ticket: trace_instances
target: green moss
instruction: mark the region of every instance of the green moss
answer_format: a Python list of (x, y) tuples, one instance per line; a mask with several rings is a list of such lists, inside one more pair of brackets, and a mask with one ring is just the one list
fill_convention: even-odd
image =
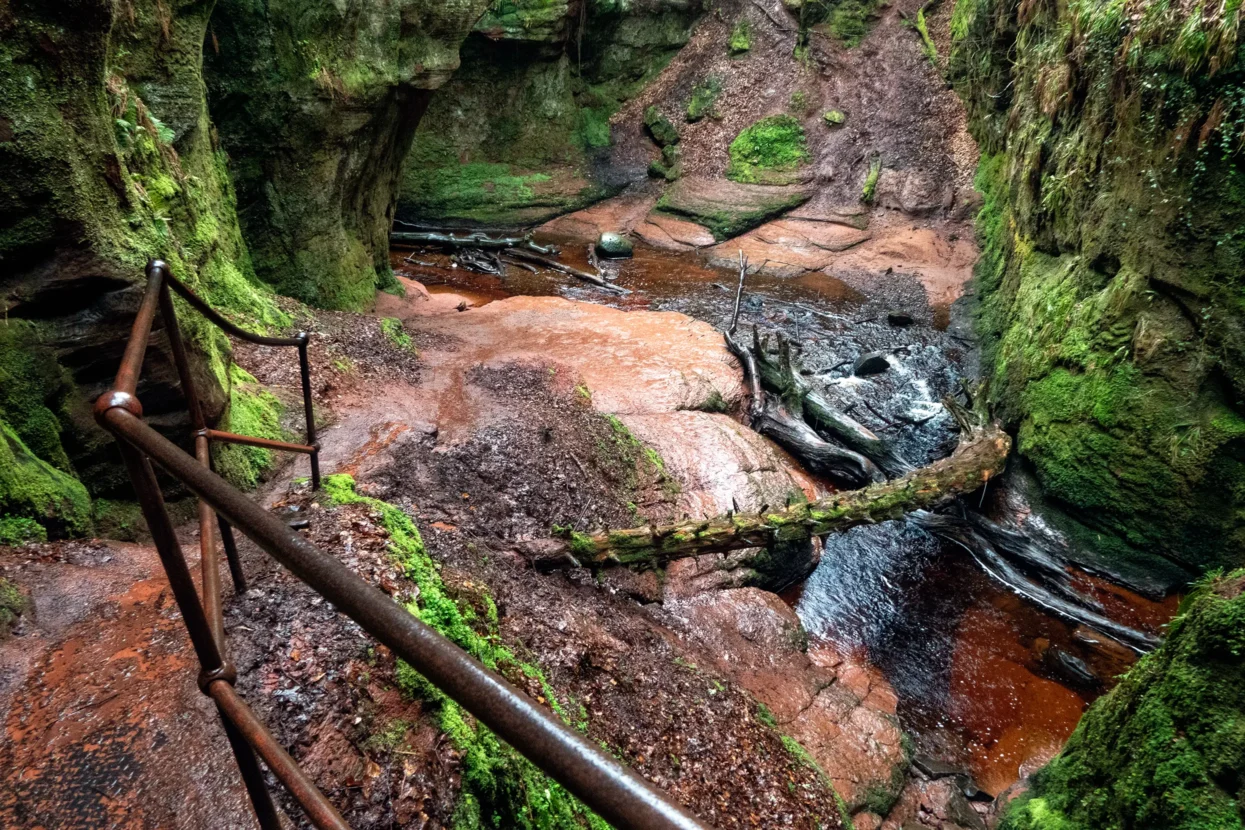
[(679, 145), (670, 145), (663, 147), (660, 157), (651, 162), (648, 171), (650, 176), (668, 181), (675, 181), (682, 176), (681, 151)]
[(25, 519), (38, 522), (52, 537), (83, 535), (91, 531), (90, 497), (81, 482), (36, 456), (4, 421), (0, 419), (0, 503), (7, 519)]
[(857, 46), (868, 33), (874, 20), (878, 17), (882, 3), (878, 0), (803, 0), (799, 9), (799, 26), (796, 49), (798, 56), (807, 54), (811, 33), (816, 32), (828, 34), (850, 49)]
[(381, 330), (388, 341), (397, 349), (410, 352), (416, 351), (414, 344), (410, 336), (406, 331), (403, 322), (397, 318), (381, 318)]
[(680, 138), (677, 128), (659, 109), (656, 105), (651, 105), (645, 110), (643, 119), (646, 130), (657, 144), (662, 147), (677, 144)]
[(876, 198), (876, 190), (882, 169), (882, 165), (880, 156), (874, 155), (871, 159), (862, 188), (861, 195), (861, 201), (867, 204), (873, 204)]
[(797, 89), (791, 93), (788, 103), (788, 110), (798, 116), (803, 116), (808, 114), (810, 110), (812, 102), (810, 97), (806, 91)]
[(741, 18), (736, 24), (731, 33), (728, 43), (728, 50), (731, 55), (736, 56), (746, 53), (752, 49), (752, 31), (750, 22), (745, 18)]
[[(404, 693), (427, 701), (437, 708), (439, 722), (461, 759), (462, 792), (453, 819), (454, 828), (476, 828), (552, 830), (589, 827), (595, 830), (607, 830), (609, 826), (434, 686), (416, 670), (400, 660), (397, 679)], [(510, 676), (518, 675), (538, 681), (550, 706), (569, 722), (564, 710), (539, 668), (519, 660), (500, 640), (496, 607), (486, 595), (483, 615), (470, 605), (456, 601), (440, 578), (438, 566), (427, 553), (417, 527), (405, 513), (388, 503), (358, 494), (349, 475), (329, 475), (324, 480), (324, 491), (333, 504), (364, 504), (377, 511), (389, 538), (390, 553), (405, 575), (419, 588), (418, 597), (405, 605), (411, 613), (458, 645), (488, 668)]]
[(0, 545), (16, 546), (32, 542), (47, 542), (47, 531), (40, 523), (30, 518), (10, 516), (0, 517)]
[(1001, 826), (1006, 830), (1108, 830), (1131, 827), (1178, 830), (1244, 827), (1239, 805), (1245, 792), (1241, 771), (1245, 765), (1245, 600), (1240, 593), (1245, 572), (1237, 572), (1199, 590), (1170, 628), (1162, 647), (1136, 664), (1114, 690), (1091, 706), (1060, 755), (1035, 776), (1031, 790), (1010, 807)]
[(1238, 137), (1245, 120), (1245, 83), (1236, 46), (1239, 3), (1211, 16), (1196, 5), (1079, 1), (1022, 14), (1016, 5), (994, 0), (960, 0), (954, 9), (949, 74), (968, 104), (971, 129), (985, 151), (977, 180), (985, 200), (978, 221), (983, 253), (977, 269), (979, 322), (996, 405), (1020, 431), (1020, 450), (1037, 470), (1043, 484), (1071, 513), (1070, 527), (1097, 566), (1121, 566), (1174, 587), (1190, 572), (1239, 562), (1245, 539), (1245, 444), (1236, 425), (1245, 410), (1245, 321), (1240, 314), (1245, 256), (1238, 230), (1245, 219), (1245, 171), (1241, 169)]
[[(284, 441), (288, 438), (281, 426), (282, 404), (274, 395), (263, 388), (256, 379), (240, 367), (233, 365), (230, 369), (230, 395), (229, 406), (223, 421), (223, 429), (239, 434)], [(214, 447), (214, 463), (219, 474), (241, 489), (253, 489), (259, 482), (263, 474), (273, 466), (275, 460), (272, 450), (242, 445), (218, 444)]]
[(741, 183), (772, 184), (787, 184), (798, 179), (796, 172), (810, 160), (804, 129), (798, 120), (788, 115), (775, 115), (760, 120), (742, 131), (732, 142), (729, 148), (730, 161), (726, 177)]
[[(659, 73), (688, 38), (700, 4), (661, 4), (656, 7), (591, 1), (583, 6), (582, 32), (578, 15), (568, 18), (566, 5), (529, 0), (512, 3), (497, 2), (462, 48), (462, 66), (435, 96), (421, 121), (405, 169), (399, 208), (402, 217), (486, 225), (532, 225), (615, 194), (622, 186), (618, 177), (603, 175), (603, 150), (611, 145), (611, 118)], [(482, 183), (483, 191), (459, 168), (476, 164), (499, 165)], [(503, 177), (520, 177), (520, 188)]]
[(381, 728), (371, 734), (365, 742), (365, 747), (371, 751), (391, 752), (399, 748), (403, 745), (412, 726), (410, 722), (400, 718), (391, 719)]
[(32, 604), (13, 581), (0, 576), (0, 642), (8, 637), (13, 624), (17, 621), (18, 617), (28, 612)]
[(923, 50), (929, 62), (937, 67), (938, 59), (938, 50), (929, 32), (924, 13), (924, 7), (917, 10), (914, 26), (921, 38)]
[(826, 24), (827, 30), (849, 48), (857, 46), (869, 32), (872, 22), (876, 19), (880, 3), (875, 0), (841, 0), (832, 6)]
[(687, 218), (709, 229), (719, 241), (731, 238), (754, 228), (803, 204), (810, 197), (807, 192), (775, 189), (772, 196), (745, 201), (721, 202), (700, 202), (682, 199), (672, 187), (659, 200), (656, 207), (663, 212)]
[(693, 123), (699, 121), (706, 117), (717, 119), (721, 117), (717, 108), (717, 104), (723, 90), (722, 79), (719, 75), (710, 75), (695, 84), (686, 111), (686, 121)]

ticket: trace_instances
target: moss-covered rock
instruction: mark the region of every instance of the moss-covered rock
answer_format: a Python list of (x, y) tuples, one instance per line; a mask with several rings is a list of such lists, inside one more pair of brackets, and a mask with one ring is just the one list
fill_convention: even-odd
[[(12, 627), (19, 617), (29, 612), (32, 608), (32, 604), (29, 599), (15, 583), (8, 579), (0, 577), (0, 642), (8, 638)], [(0, 544), (10, 544), (5, 542), (0, 537)]]
[(1245, 827), (1240, 806), (1245, 798), (1245, 595), (1245, 570), (1207, 583), (1187, 598), (1162, 647), (1136, 664), (1115, 689), (1091, 707), (1059, 756), (1036, 775), (1028, 793), (1010, 806), (1000, 830), (1120, 830), (1131, 827), (1152, 830), (1231, 830)]
[(660, 156), (649, 164), (649, 175), (655, 178), (659, 178), (672, 182), (681, 177), (682, 173), (681, 150), (678, 144), (663, 146)]
[(380, 4), (359, 0), (310, 6), (290, 0), (222, 0), (213, 17), (213, 37), (205, 58), (214, 118), (234, 164), (231, 170), (238, 190), (241, 218), (258, 275), (282, 292), (322, 307), (353, 309), (369, 307), (388, 275), (387, 242), (402, 163), (432, 90), (444, 83), (459, 64), (458, 47), (487, 6), (486, 0), (458, 0), (436, 3), (412, 0)]
[(766, 117), (745, 128), (732, 142), (729, 148), (730, 162), (726, 172), (728, 178), (739, 183), (782, 185), (795, 183), (801, 179), (800, 170), (810, 159), (805, 133), (802, 124), (794, 117), (785, 114)]
[(706, 117), (719, 118), (720, 114), (717, 109), (717, 103), (723, 90), (722, 78), (717, 75), (710, 75), (694, 85), (686, 111), (686, 120), (690, 123), (694, 123)]
[(741, 17), (733, 28), (728, 43), (728, 51), (733, 56), (743, 55), (752, 49), (752, 34), (750, 20)]
[(786, 187), (744, 184), (716, 180), (681, 178), (663, 194), (656, 206), (659, 211), (686, 218), (709, 229), (719, 241), (739, 235), (791, 210), (807, 201), (811, 194), (810, 189), (793, 186)]
[[(275, 440), (291, 440), (281, 427), (282, 405), (276, 396), (260, 385), (254, 377), (234, 364), (230, 369), (231, 391), (230, 401), (223, 422), (223, 428), (238, 434)], [(233, 444), (216, 444), (213, 448), (214, 467), (220, 475), (242, 489), (253, 489), (275, 462), (273, 451), (258, 447)]]
[(88, 534), (91, 528), (91, 502), (85, 487), (74, 477), (52, 466), (34, 454), (8, 425), (0, 419), (0, 507), (4, 512), (7, 533), (36, 533), (28, 524), (14, 521), (24, 519), (36, 522), (52, 537)]
[(957, 0), (953, 18), (952, 77), (970, 107), (971, 128), (985, 151), (977, 181), (986, 201), (978, 221), (984, 250), (978, 270), (979, 319), (995, 402), (1019, 432), (1019, 447), (1048, 495), (1071, 510), (1068, 524), (1089, 563), (1129, 576), (1177, 586), (1192, 572), (1245, 560), (1245, 239), (1245, 180), (1239, 138), (1245, 119), (1245, 71), (1236, 42), (1240, 5), (1209, 16), (1198, 6), (1090, 0), (1022, 7), (1010, 0)]
[(644, 125), (650, 137), (661, 147), (666, 147), (678, 143), (680, 138), (678, 131), (670, 119), (665, 116), (656, 105), (651, 105), (644, 112)]
[[(52, 532), (86, 532), (80, 489), (63, 480), (76, 472), (96, 494), (123, 491), (127, 480), (110, 442), (89, 418), (88, 402), (110, 385), (139, 299), (145, 261), (158, 257), (216, 307), (257, 327), (282, 321), (266, 290), (255, 281), (234, 214), (232, 189), (206, 113), (200, 61), (212, 3), (171, 3), (154, 0), (77, 0), (55, 4), (18, 0), (0, 8), (0, 256), (5, 264), (0, 294), (9, 324), (4, 328), (1, 418), (22, 444), (6, 441), (18, 468), (34, 476), (25, 490), (61, 494), (20, 510), (41, 513), (52, 502), (71, 506), (70, 515), (48, 520)], [(209, 416), (220, 414), (227, 396), (228, 340), (190, 313), (182, 321), (190, 339), (192, 363)], [(186, 426), (165, 337), (156, 332), (138, 392), (148, 416), (176, 435)]]

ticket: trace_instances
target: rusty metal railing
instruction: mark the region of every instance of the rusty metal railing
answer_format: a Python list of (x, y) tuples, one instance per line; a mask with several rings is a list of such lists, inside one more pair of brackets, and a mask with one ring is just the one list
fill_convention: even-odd
[[(309, 454), (313, 488), (319, 488), (320, 474), (313, 416), (306, 332), (292, 338), (264, 337), (244, 331), (223, 318), (171, 274), (165, 262), (153, 261), (147, 267), (147, 285), (113, 388), (95, 402), (95, 420), (116, 439), (201, 668), (198, 687), (215, 702), (261, 828), (279, 830), (278, 813), (261, 772), (259, 757), (296, 800), (313, 825), (324, 830), (348, 830), (344, 819), (270, 733), (233, 688), (237, 672), (226, 656), (218, 556), (213, 529), (219, 530), (237, 592), (246, 590), (232, 529), (240, 531), (429, 680), (615, 827), (668, 830), (705, 830), (705, 826), (662, 791), (600, 751), (496, 673), (490, 671), (331, 556), (324, 553), (211, 470), (211, 441), (222, 441)], [(172, 299), (174, 291), (211, 322), (236, 337), (256, 344), (298, 348), (306, 419), (306, 445), (274, 441), (208, 429), (198, 399)], [(157, 310), (163, 319), (191, 418), (195, 448), (193, 457), (144, 423), (136, 389)], [(202, 599), (195, 587), (152, 468), (153, 461), (199, 497)]]

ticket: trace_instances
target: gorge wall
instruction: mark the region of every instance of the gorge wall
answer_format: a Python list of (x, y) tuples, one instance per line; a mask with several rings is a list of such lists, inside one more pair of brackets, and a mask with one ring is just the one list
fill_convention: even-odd
[(1065, 527), (1080, 543), (1085, 561), (1158, 591), (1175, 587), (1210, 567), (1239, 565), (1245, 545), (1245, 321), (1242, 315), (1245, 195), (1240, 146), (1245, 119), (1245, 73), (1238, 45), (1240, 6), (1209, 7), (1128, 0), (1018, 3), (1011, 0), (956, 0), (951, 76), (970, 108), (972, 130), (984, 153), (977, 180), (986, 202), (979, 223), (984, 252), (978, 268), (979, 321), (995, 403), (1018, 432), (1018, 449), (1049, 497), (1071, 514)]
[[(318, 305), (359, 308), (366, 305), (389, 273), (384, 257), (398, 171), (429, 89), (443, 82), (457, 65), (458, 45), (488, 3), (478, 0), (447, 3), (342, 3), (309, 12), (301, 4), (148, 0), (81, 0), (52, 4), (19, 0), (0, 6), (0, 287), (6, 318), (0, 332), (0, 541), (87, 533), (127, 496), (128, 484), (110, 441), (91, 421), (90, 402), (111, 385), (141, 293), (145, 261), (158, 257), (213, 306), (256, 331), (286, 323), (267, 284)], [(208, 416), (260, 436), (274, 431), (279, 404), (230, 364), (228, 341), (188, 312), (181, 316)], [(158, 320), (138, 392), (149, 420), (172, 437), (184, 436), (187, 425), (166, 338)], [(219, 470), (241, 483), (252, 483), (266, 454), (225, 447), (217, 458)], [(203, 61), (206, 42), (219, 115), (209, 116)]]
[(226, 0), (218, 4), (205, 61), (212, 109), (239, 193), (239, 215), (259, 276), (285, 294), (321, 307), (358, 310), (370, 307), (376, 288), (394, 284), (388, 264), (388, 241), (400, 168), (432, 90), (444, 83), (459, 65), (458, 46), (488, 5), (487, 0), (461, 0), (433, 3), (416, 0), (383, 4), (361, 1), (320, 5), (310, 10), (291, 0)]
[[(234, 193), (206, 109), (199, 57), (213, 4), (200, 2), (169, 4), (155, 0), (85, 0), (54, 4), (18, 1), (0, 7), (0, 254), (5, 266), (0, 281), (6, 318), (0, 334), (0, 509), (11, 537), (85, 533), (92, 527), (91, 494), (108, 498), (123, 494), (128, 485), (110, 444), (92, 422), (89, 402), (111, 384), (140, 295), (145, 261), (158, 256), (214, 306), (261, 327), (281, 319), (267, 292), (256, 281), (234, 214)], [(226, 338), (186, 314), (200, 390), (211, 417), (227, 413), (231, 389)], [(166, 339), (158, 330), (153, 339), (139, 392), (148, 416), (161, 427), (176, 426), (180, 401)]]
[(645, 172), (611, 162), (611, 116), (650, 82), (689, 39), (692, 25), (703, 9), (698, 0), (505, 0), (493, 4), (463, 45), (463, 66), (434, 99), (416, 134), (413, 150), (405, 165), (399, 208), (401, 218), (436, 223), (498, 225), (535, 224), (609, 196)]

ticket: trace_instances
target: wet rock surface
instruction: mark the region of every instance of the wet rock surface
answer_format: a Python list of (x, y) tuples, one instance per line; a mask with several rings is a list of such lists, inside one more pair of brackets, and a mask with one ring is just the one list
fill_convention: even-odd
[(214, 708), (196, 687), (197, 664), (153, 548), (112, 542), (74, 542), (0, 549), (0, 570), (29, 593), (34, 606), (0, 647), (0, 715), (4, 720), (0, 749), (6, 761), (0, 772), (0, 826), (13, 827), (219, 828), (252, 826), (251, 808)]

